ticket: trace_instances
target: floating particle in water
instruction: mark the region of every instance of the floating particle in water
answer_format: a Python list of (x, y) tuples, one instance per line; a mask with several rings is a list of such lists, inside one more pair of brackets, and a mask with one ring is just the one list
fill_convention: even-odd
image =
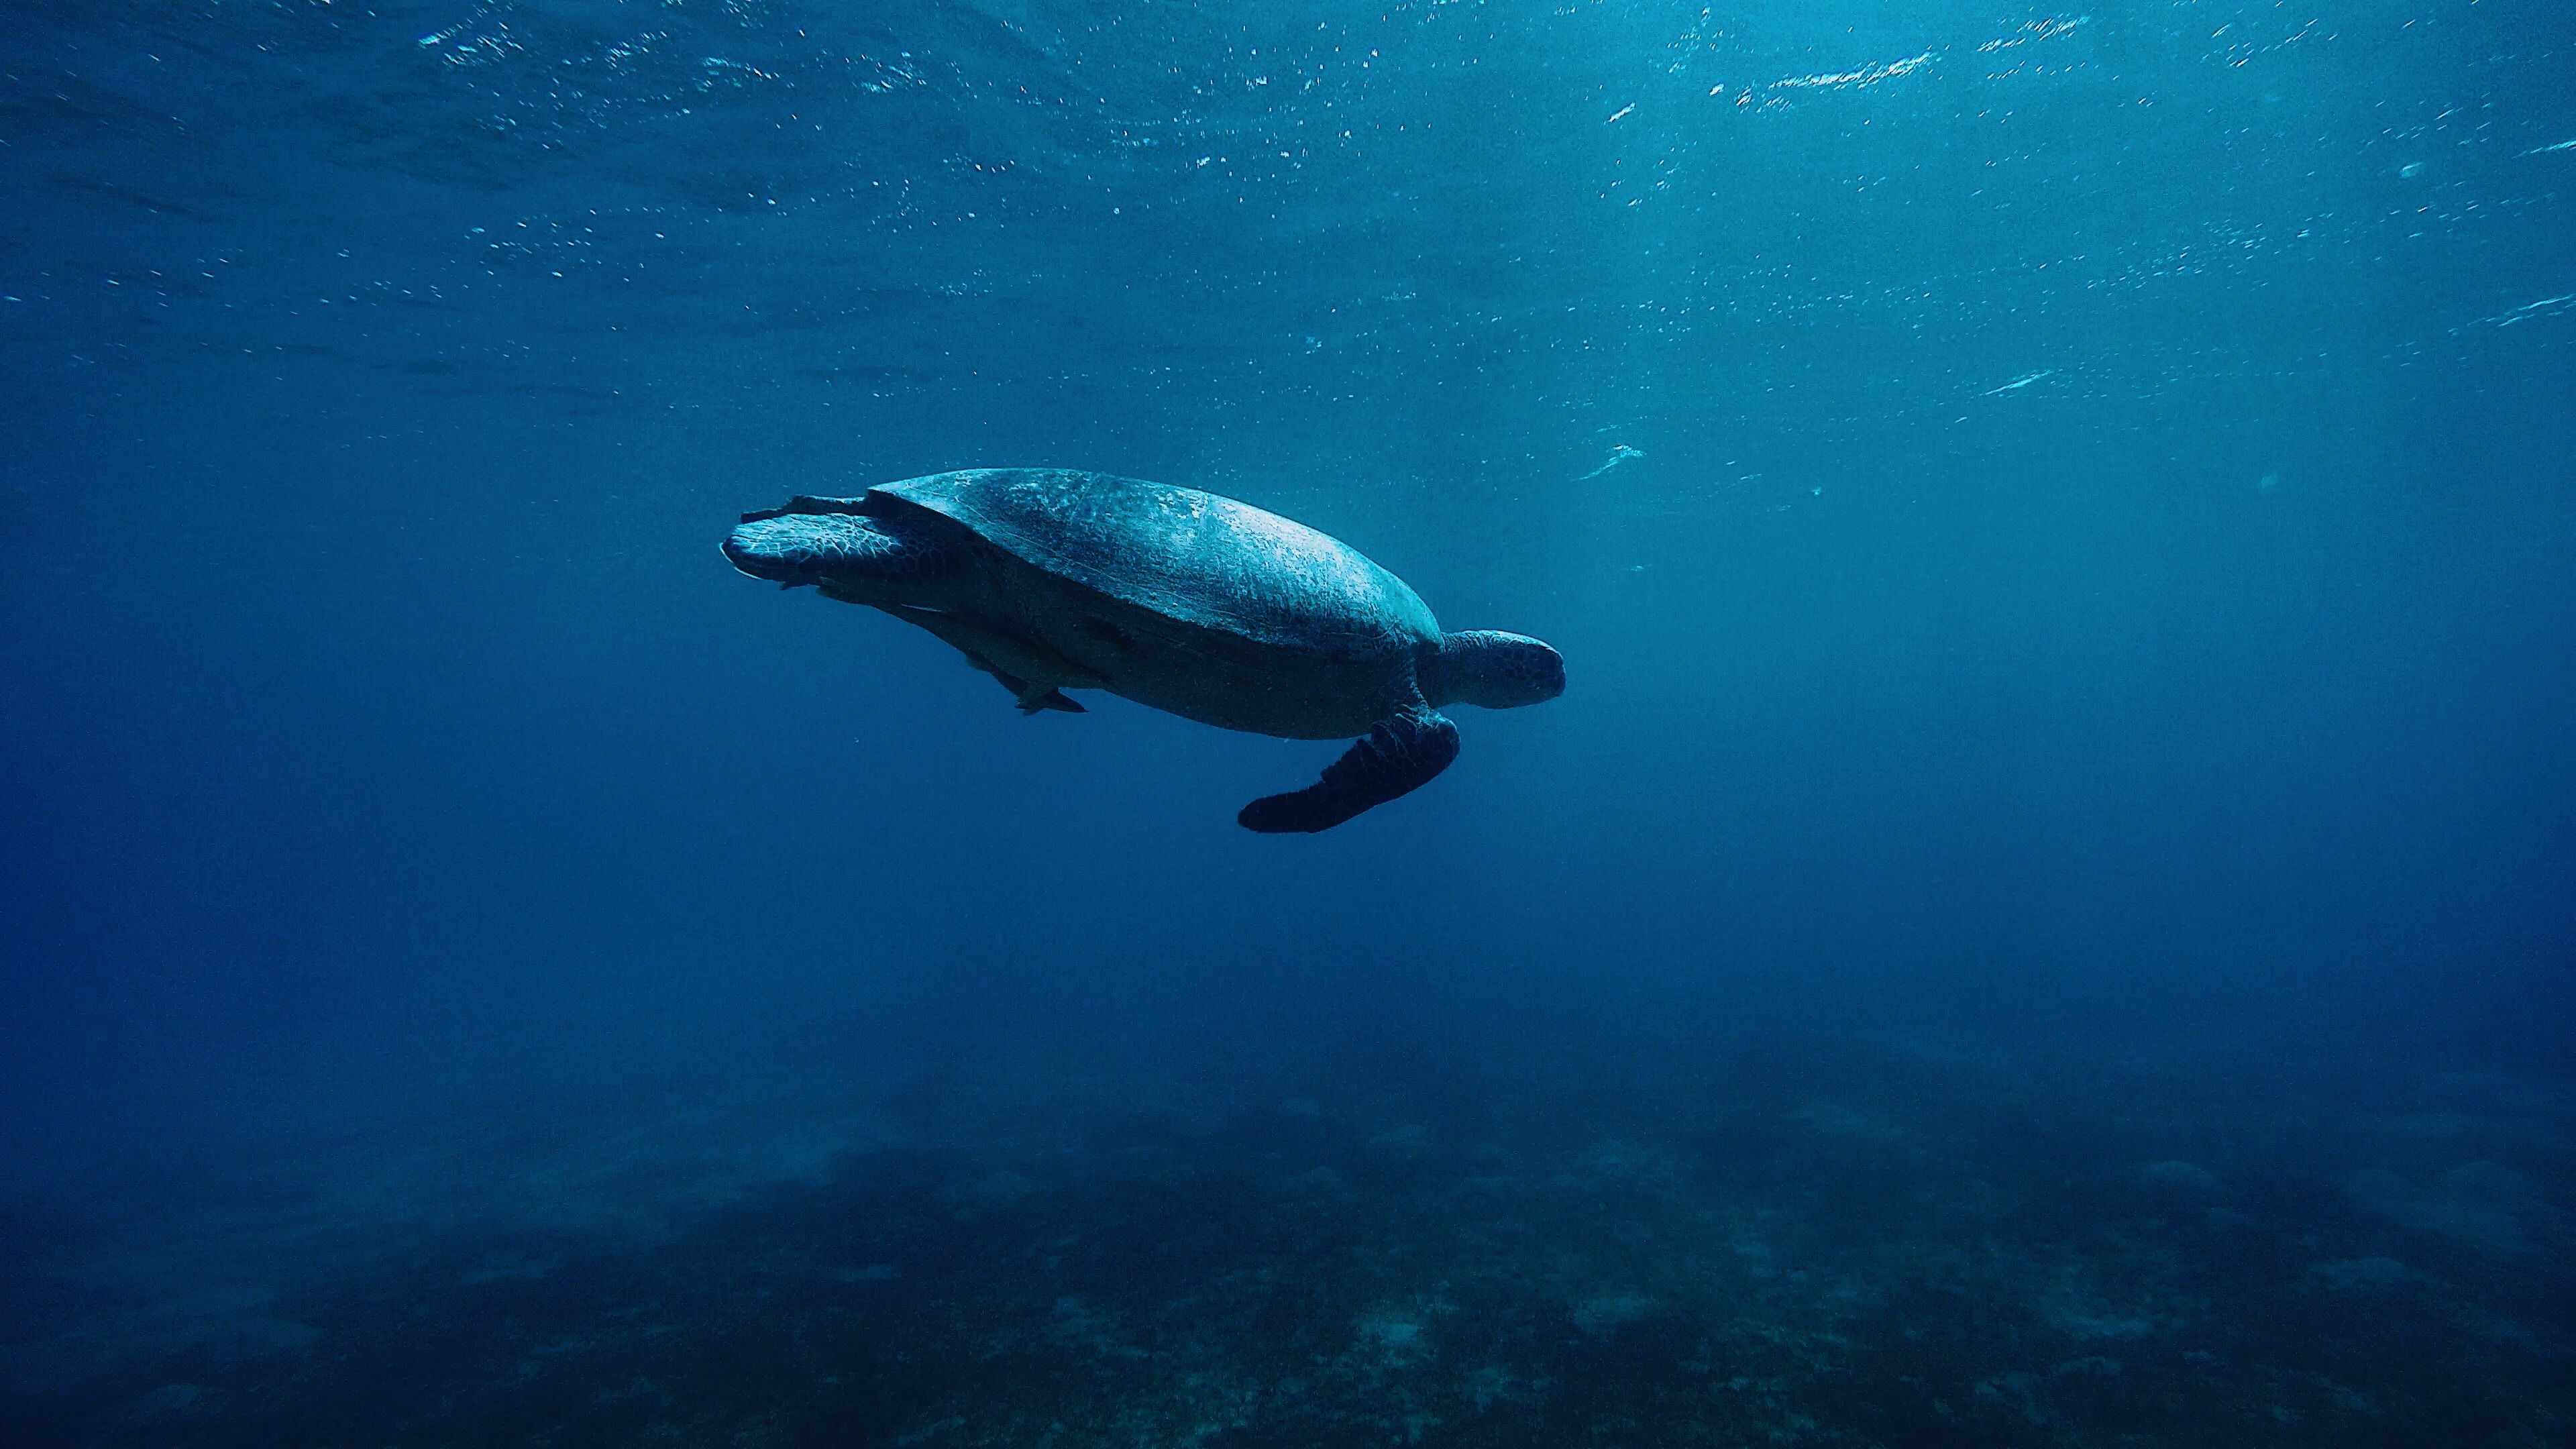
[(2411, 162), (2400, 167), (2399, 174), (2401, 178), (2411, 179), (2421, 174), (2425, 168), (2425, 164), (2421, 162)]
[(1608, 460), (1576, 481), (1586, 481), (1598, 477), (1630, 459), (1646, 456), (1643, 451), (1625, 444), (1615, 444), (1613, 453)]

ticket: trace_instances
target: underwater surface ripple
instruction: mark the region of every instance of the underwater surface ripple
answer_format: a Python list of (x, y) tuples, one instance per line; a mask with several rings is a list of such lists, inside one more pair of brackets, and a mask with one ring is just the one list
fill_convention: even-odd
[[(0, 981), (0, 1439), (13, 1444), (2549, 1444), (2576, 1441), (2576, 750), (2576, 18), (2545, 0), (1874, 8), (952, 0), (30, 0), (0, 36)], [(948, 469), (1041, 464), (1212, 489), (1324, 529), (1411, 583), (1451, 627), (1523, 627), (1564, 651), (1570, 688), (1540, 708), (1463, 712), (1461, 762), (1432, 785), (1311, 840), (1251, 836), (1232, 812), (1340, 751), (1199, 727), (1110, 698), (1025, 720), (936, 639), (736, 576), (716, 549), (740, 512)]]

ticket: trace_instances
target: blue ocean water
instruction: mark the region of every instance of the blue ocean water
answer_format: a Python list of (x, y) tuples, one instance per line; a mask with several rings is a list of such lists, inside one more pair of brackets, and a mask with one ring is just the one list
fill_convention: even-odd
[[(923, 0), (13, 0), (0, 54), (0, 1438), (11, 1444), (2542, 1445), (2576, 1435), (2576, 14), (2549, 0), (2191, 0), (2096, 7)], [(1450, 627), (1521, 630), (1563, 651), (1571, 687), (1535, 708), (1455, 711), (1464, 751), (1436, 782), (1320, 836), (1254, 836), (1235, 810), (1309, 781), (1342, 747), (1217, 731), (1104, 696), (1030, 718), (927, 633), (735, 574), (716, 548), (741, 512), (957, 467), (1083, 468), (1218, 491), (1325, 529), (1406, 579)]]

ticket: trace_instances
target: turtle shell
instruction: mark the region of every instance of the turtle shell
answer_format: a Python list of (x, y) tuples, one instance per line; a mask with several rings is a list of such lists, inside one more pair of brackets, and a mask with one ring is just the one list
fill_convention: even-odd
[(880, 486), (870, 491), (950, 518), (1025, 564), (1143, 610), (1274, 646), (1347, 654), (1409, 649), (1442, 637), (1433, 613), (1405, 583), (1349, 546), (1305, 525), (1245, 503), (1203, 491), (1078, 470), (994, 469), (947, 472)]

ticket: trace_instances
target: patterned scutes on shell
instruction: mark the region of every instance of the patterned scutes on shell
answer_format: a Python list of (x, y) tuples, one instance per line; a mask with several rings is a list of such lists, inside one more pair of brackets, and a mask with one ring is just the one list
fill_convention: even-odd
[(1001, 469), (949, 472), (880, 486), (873, 490), (946, 515), (1029, 565), (1167, 617), (1283, 646), (1344, 652), (1406, 648), (1441, 637), (1432, 612), (1406, 584), (1347, 545), (1277, 514), (1203, 491), (1075, 470)]

